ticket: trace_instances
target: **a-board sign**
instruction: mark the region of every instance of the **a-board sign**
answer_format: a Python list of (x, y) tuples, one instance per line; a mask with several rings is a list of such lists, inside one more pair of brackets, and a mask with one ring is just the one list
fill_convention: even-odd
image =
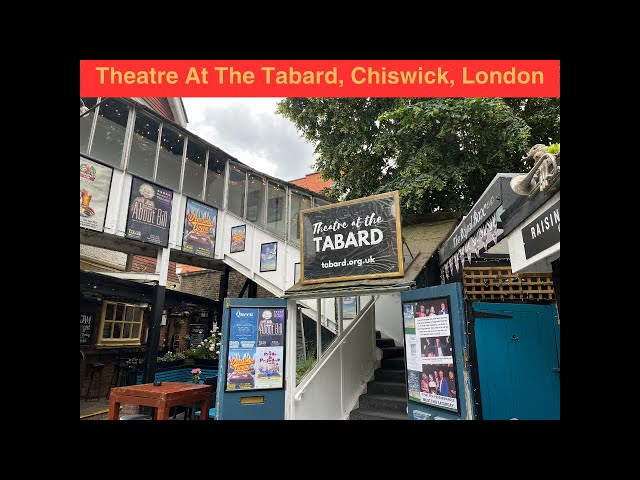
[(302, 225), (301, 248), (301, 283), (306, 284), (339, 281), (404, 276), (404, 269), (402, 251), (401, 222), (398, 191), (381, 194), (300, 211), (300, 221)]

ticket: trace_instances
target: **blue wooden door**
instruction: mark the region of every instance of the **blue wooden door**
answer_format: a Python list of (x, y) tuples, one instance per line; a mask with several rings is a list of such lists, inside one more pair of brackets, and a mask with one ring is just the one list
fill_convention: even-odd
[(559, 330), (556, 306), (549, 305), (473, 303), (473, 332), (475, 343), (480, 399), (479, 410), (483, 419), (507, 420), (516, 418), (521, 420), (560, 419), (560, 373)]

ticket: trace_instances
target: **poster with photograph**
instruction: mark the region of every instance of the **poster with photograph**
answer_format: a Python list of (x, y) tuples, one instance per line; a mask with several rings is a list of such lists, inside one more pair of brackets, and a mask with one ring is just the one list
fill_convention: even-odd
[(256, 366), (255, 381), (255, 389), (266, 388), (282, 388), (284, 375), (283, 368), (283, 347), (260, 347), (256, 349), (255, 362)]
[(133, 177), (129, 205), (126, 230), (126, 238), (134, 239), (147, 243), (157, 244), (167, 248), (172, 207), (173, 191), (137, 177)]
[[(447, 297), (442, 297), (412, 302), (403, 302), (403, 310), (405, 341), (405, 357), (408, 371), (420, 372), (420, 384), (419, 395), (410, 395), (410, 400), (430, 406), (439, 408), (459, 414), (459, 406), (457, 400), (457, 383), (453, 342), (451, 331), (451, 321), (449, 313), (449, 301)], [(415, 383), (412, 387), (415, 394)]]
[(259, 389), (281, 389), (284, 385), (283, 379), (284, 371), (284, 340), (285, 308), (239, 308), (233, 307), (230, 314), (226, 391), (250, 390)]
[(408, 393), (409, 399), (419, 402), (421, 400), (420, 393), (421, 372), (419, 371), (407, 370), (407, 381)]
[(268, 243), (264, 243), (261, 245), (260, 256), (260, 272), (276, 271), (277, 267), (277, 242), (272, 242)]
[(103, 231), (113, 169), (98, 163), (89, 160), (81, 156), (80, 159), (80, 227), (101, 232)]
[(250, 390), (255, 388), (255, 349), (229, 349), (228, 357), (227, 378), (227, 382), (226, 391), (245, 390)]
[(284, 312), (284, 308), (277, 308), (273, 309), (269, 308), (261, 308), (259, 311), (260, 319), (258, 325), (258, 347), (271, 347), (284, 346), (284, 320), (285, 316)]
[(342, 304), (343, 312), (342, 314), (343, 318), (348, 320), (353, 319), (357, 315), (358, 307), (357, 296), (348, 296), (346, 297), (342, 297)]
[(246, 231), (246, 225), (239, 225), (231, 228), (231, 234), (230, 253), (236, 253), (245, 251)]
[(218, 211), (216, 208), (205, 205), (188, 198), (186, 204), (183, 235), (182, 251), (209, 258), (213, 258), (214, 254), (216, 237), (216, 228)]

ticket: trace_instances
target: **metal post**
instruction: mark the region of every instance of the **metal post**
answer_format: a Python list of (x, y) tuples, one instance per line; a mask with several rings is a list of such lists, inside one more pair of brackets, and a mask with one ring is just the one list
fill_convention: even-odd
[(337, 300), (336, 304), (337, 316), (337, 322), (336, 335), (338, 336), (342, 333), (343, 329), (343, 297), (340, 297), (335, 300)]
[(295, 418), (295, 403), (294, 394), (296, 386), (296, 366), (297, 360), (296, 349), (297, 331), (296, 333), (297, 313), (298, 310), (297, 303), (294, 299), (287, 299), (287, 314), (286, 318), (287, 324), (285, 331), (286, 333), (286, 344), (287, 360), (285, 366), (285, 420), (291, 420)]
[(222, 326), (222, 322), (224, 307), (224, 300), (228, 295), (229, 276), (230, 272), (230, 267), (225, 264), (225, 267), (220, 279), (219, 295), (218, 298), (219, 302), (218, 306), (217, 325), (219, 331), (221, 331)]
[(319, 361), (321, 357), (322, 347), (322, 339), (321, 337), (322, 333), (321, 328), (322, 330), (321, 321), (322, 315), (321, 300), (319, 297), (317, 300), (317, 308), (316, 313), (317, 311), (316, 333), (317, 361)]

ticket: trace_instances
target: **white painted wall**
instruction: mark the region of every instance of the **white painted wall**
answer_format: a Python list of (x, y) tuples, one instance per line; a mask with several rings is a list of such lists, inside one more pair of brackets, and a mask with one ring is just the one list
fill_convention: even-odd
[(292, 419), (317, 420), (339, 420), (346, 419), (351, 411), (357, 406), (359, 396), (364, 392), (367, 383), (372, 377), (374, 371), (379, 365), (376, 356), (374, 318), (374, 312), (372, 308), (345, 336), (341, 344), (327, 355), (322, 357), (319, 369), (308, 382), (303, 381), (290, 397), (294, 404), (292, 410)]
[(381, 295), (375, 305), (376, 313), (376, 329), (382, 333), (382, 337), (388, 337), (394, 339), (397, 346), (402, 346), (404, 339), (404, 327), (403, 323), (401, 302), (399, 293), (392, 293), (394, 294)]
[(521, 229), (536, 217), (541, 214), (554, 203), (560, 199), (560, 192), (558, 192), (547, 201), (531, 215), (524, 220), (520, 225), (510, 232), (507, 238), (512, 271), (515, 273), (540, 273), (552, 271), (551, 262), (560, 257), (560, 242), (540, 252), (529, 259), (526, 259), (524, 248), (524, 243)]

